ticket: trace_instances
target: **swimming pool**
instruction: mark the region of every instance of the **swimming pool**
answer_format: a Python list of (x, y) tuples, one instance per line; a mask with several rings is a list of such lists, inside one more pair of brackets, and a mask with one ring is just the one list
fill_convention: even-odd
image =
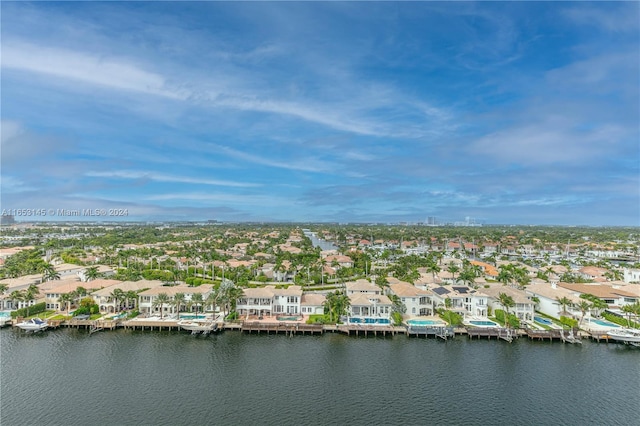
[(300, 318), (297, 316), (291, 316), (289, 317), (277, 317), (277, 320), (280, 321), (296, 321)]
[(425, 320), (411, 319), (407, 321), (406, 320), (407, 325), (412, 326), (441, 326), (445, 324), (441, 321), (433, 320)]
[(179, 315), (179, 319), (191, 319), (189, 320), (198, 319), (204, 319), (207, 317), (204, 315), (200, 315), (186, 314), (182, 314), (184, 315)]
[(390, 320), (389, 319), (381, 318), (364, 318), (352, 317), (350, 318), (349, 319), (349, 323), (356, 324), (375, 324), (386, 325), (390, 324)]
[(468, 322), (470, 323), (469, 324), (479, 327), (498, 327), (500, 326), (496, 323), (492, 321), (484, 320), (472, 320)]
[(542, 317), (536, 316), (534, 317), (534, 321), (548, 326), (550, 326), (554, 323), (550, 320)]
[(620, 326), (614, 323), (604, 320), (600, 320), (591, 318), (589, 321), (589, 322), (603, 327), (614, 328), (620, 328)]

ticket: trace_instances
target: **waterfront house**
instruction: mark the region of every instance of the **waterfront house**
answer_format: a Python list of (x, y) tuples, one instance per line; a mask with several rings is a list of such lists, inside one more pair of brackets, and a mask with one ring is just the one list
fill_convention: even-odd
[(80, 287), (84, 288), (87, 292), (87, 298), (92, 291), (102, 288), (107, 285), (111, 285), (117, 281), (99, 279), (87, 282), (82, 282), (76, 277), (69, 277), (63, 280), (57, 280), (45, 282), (39, 286), (41, 293), (44, 293), (46, 305), (47, 309), (61, 310), (65, 310), (67, 306), (62, 306), (59, 300), (62, 295), (72, 293), (76, 291)]
[(640, 283), (640, 269), (633, 269), (625, 268), (623, 274), (623, 278), (624, 282), (629, 283)]
[(500, 304), (499, 297), (500, 293), (505, 293), (513, 299), (515, 306), (509, 308), (509, 312), (514, 315), (520, 320), (529, 321), (533, 321), (535, 310), (535, 303), (531, 301), (529, 297), (525, 291), (494, 283), (488, 288), (483, 288), (482, 292), (487, 295), (488, 306), (495, 312), (496, 309), (505, 310), (504, 306)]
[(590, 294), (605, 302), (612, 309), (620, 309), (625, 305), (632, 304), (639, 300), (638, 295), (631, 292), (627, 291), (622, 287), (618, 285), (602, 284), (584, 284), (566, 283), (560, 282), (557, 286), (572, 291), (575, 295), (579, 296), (583, 294)]
[(358, 279), (358, 280), (345, 283), (346, 293), (348, 296), (361, 293), (381, 295), (382, 291), (378, 286), (370, 282), (365, 279)]
[(477, 317), (487, 317), (487, 295), (475, 289), (465, 286), (453, 286), (449, 288), (439, 286), (431, 289), (433, 293), (434, 303), (436, 307), (445, 308), (448, 302), (445, 300), (450, 298), (451, 310), (460, 314), (464, 317), (470, 316)]
[(426, 316), (433, 315), (434, 309), (433, 293), (431, 291), (419, 288), (410, 283), (399, 281), (389, 284), (389, 293), (399, 297), (406, 309), (405, 315), (409, 316)]
[(348, 316), (351, 317), (377, 318), (390, 319), (392, 303), (390, 299), (384, 295), (364, 292), (362, 293), (354, 293), (349, 295), (350, 305), (348, 309)]
[(322, 294), (303, 294), (301, 297), (301, 313), (304, 315), (319, 315), (324, 314), (324, 304), (326, 297)]
[[(116, 310), (116, 300), (111, 296), (116, 289), (126, 292), (133, 291), (138, 292), (157, 287), (162, 286), (162, 282), (158, 280), (121, 281), (111, 280), (102, 280), (106, 285), (99, 290), (94, 291), (91, 295), (98, 306), (101, 312), (110, 313), (114, 313)], [(125, 301), (119, 301), (121, 305)]]
[[(203, 301), (207, 298), (212, 291), (213, 286), (204, 284), (196, 287), (192, 287), (185, 284), (181, 284), (176, 286), (157, 286), (141, 292), (138, 295), (138, 309), (140, 313), (151, 314), (160, 314), (160, 307), (155, 303), (159, 294), (164, 293), (168, 295), (171, 300), (177, 293), (181, 293), (185, 295), (185, 299), (187, 304), (191, 301), (194, 294), (198, 293), (202, 294)], [(175, 313), (175, 307), (171, 303), (167, 303), (162, 308), (162, 316), (171, 313)], [(198, 311), (203, 311), (201, 306)], [(196, 307), (192, 307), (193, 312)]]
[(526, 287), (525, 291), (529, 298), (536, 297), (539, 299), (537, 310), (546, 315), (556, 318), (563, 316), (572, 316), (579, 317), (581, 314), (579, 310), (570, 305), (565, 307), (566, 312), (562, 312), (562, 308), (557, 300), (566, 297), (572, 304), (579, 303), (581, 299), (577, 293), (562, 287), (555, 283), (537, 282), (533, 282)]
[(302, 290), (300, 286), (292, 285), (285, 289), (278, 289), (274, 286), (268, 286), (261, 288), (249, 288), (243, 289), (243, 296), (237, 300), (236, 310), (240, 316), (247, 316), (251, 315), (262, 316), (268, 316), (284, 314), (288, 315), (301, 313)]

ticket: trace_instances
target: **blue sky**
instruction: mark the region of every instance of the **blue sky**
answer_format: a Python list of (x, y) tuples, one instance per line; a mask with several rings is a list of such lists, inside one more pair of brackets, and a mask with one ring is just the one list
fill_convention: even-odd
[(640, 80), (640, 3), (534, 2), (447, 3), (309, 2), (196, 2), (18, 3), (2, 2), (2, 108), (1, 209), (34, 208), (52, 209), (127, 208), (130, 220), (162, 220), (416, 222), (433, 215), (441, 221), (457, 221), (469, 216), (488, 223), (599, 225), (640, 225)]

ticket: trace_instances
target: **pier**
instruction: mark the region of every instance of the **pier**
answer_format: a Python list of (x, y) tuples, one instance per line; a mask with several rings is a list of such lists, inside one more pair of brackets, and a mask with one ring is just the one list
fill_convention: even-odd
[(502, 328), (482, 328), (468, 327), (467, 330), (468, 337), (472, 340), (474, 336), (479, 339), (485, 337), (490, 340), (493, 336), (497, 339), (501, 339), (511, 343), (514, 339), (520, 337), (517, 330)]
[(281, 333), (293, 335), (294, 334), (322, 334), (324, 331), (322, 324), (287, 323), (286, 322), (278, 323), (273, 323), (254, 321), (246, 321), (241, 324), (240, 330), (249, 334), (253, 332), (259, 333), (264, 332), (268, 334), (273, 333), (277, 334)]
[(429, 337), (440, 338), (446, 340), (450, 337), (455, 337), (455, 330), (451, 327), (441, 327), (419, 326), (408, 326), (406, 332), (409, 337), (417, 337), (424, 336), (425, 338)]
[(379, 325), (357, 324), (341, 324), (337, 326), (337, 331), (350, 335), (369, 337), (369, 335), (374, 336), (380, 335), (384, 337), (388, 336), (393, 336), (399, 333), (406, 333), (406, 327), (397, 327), (390, 325)]

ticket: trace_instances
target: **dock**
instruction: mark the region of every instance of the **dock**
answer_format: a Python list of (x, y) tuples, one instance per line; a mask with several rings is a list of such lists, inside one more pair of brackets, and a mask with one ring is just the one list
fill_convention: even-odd
[(450, 327), (419, 326), (414, 326), (412, 325), (407, 327), (407, 331), (406, 332), (409, 337), (419, 337), (424, 336), (425, 338), (429, 337), (440, 338), (447, 341), (449, 337), (454, 337), (455, 333), (454, 328)]
[(163, 331), (180, 330), (180, 325), (179, 327), (176, 320), (169, 320), (153, 319), (151, 318), (147, 320), (143, 319), (136, 319), (125, 321), (121, 325), (127, 330), (138, 330), (142, 331), (149, 330)]
[(511, 343), (514, 339), (519, 337), (518, 331), (510, 329), (493, 327), (489, 328), (484, 328), (469, 327), (467, 330), (468, 337), (472, 339), (475, 337), (479, 339), (485, 337), (490, 340), (493, 336), (497, 339), (501, 339)]
[(288, 322), (275, 323), (255, 321), (246, 321), (241, 324), (240, 329), (242, 331), (250, 334), (254, 332), (259, 333), (263, 332), (268, 334), (273, 333), (275, 334), (282, 333), (291, 335), (296, 334), (321, 334), (324, 332), (322, 324), (286, 323)]
[(355, 324), (339, 324), (337, 327), (337, 331), (349, 335), (362, 336), (366, 337), (371, 336), (393, 336), (397, 334), (406, 334), (406, 327), (397, 327), (390, 325)]

